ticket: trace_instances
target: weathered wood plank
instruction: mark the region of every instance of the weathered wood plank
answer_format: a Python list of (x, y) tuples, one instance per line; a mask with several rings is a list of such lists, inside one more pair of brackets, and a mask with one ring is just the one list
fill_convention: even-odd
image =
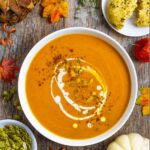
[[(25, 20), (20, 23), (16, 25), (17, 31), (12, 37), (15, 44), (8, 54), (1, 49), (0, 50), (0, 60), (4, 56), (8, 55), (18, 59), (18, 62), (20, 65), (27, 54), (34, 45), (36, 43), (42, 38), (50, 33), (63, 28), (70, 27), (79, 26), (90, 27), (101, 31), (109, 35), (121, 43), (122, 46), (124, 46), (131, 57), (135, 65), (138, 77), (139, 86), (145, 85), (150, 86), (150, 78), (149, 80), (150, 72), (150, 64), (139, 63), (135, 61), (132, 55), (133, 50), (132, 49), (132, 44), (139, 38), (132, 38), (123, 36), (117, 33), (111, 29), (105, 21), (100, 8), (100, 0), (98, 0), (99, 6), (98, 11), (90, 7), (82, 8), (77, 12), (78, 5), (77, 0), (69, 0), (69, 17), (66, 19), (64, 19), (54, 25), (49, 24), (45, 19), (41, 18), (39, 14), (41, 9), (39, 5), (37, 5), (33, 12), (29, 14)], [(141, 117), (140, 107), (136, 106), (130, 118), (121, 130), (113, 136), (107, 140), (98, 144), (86, 147), (74, 147), (64, 146), (68, 150), (105, 150), (108, 144), (118, 135), (131, 132), (137, 132), (143, 135), (143, 136), (150, 137), (150, 132), (149, 123), (150, 117)], [(62, 145), (54, 143), (55, 142), (50, 141), (42, 136), (36, 131), (33, 128), (22, 113), (23, 118), (23, 122), (27, 124), (32, 130), (35, 134), (38, 142), (38, 150), (49, 150), (49, 147), (51, 144), (54, 150), (58, 150)], [(0, 97), (0, 119), (12, 118), (12, 115), (15, 111), (11, 103), (7, 105), (3, 103)], [(0, 94), (5, 89), (10, 87), (0, 80)], [(75, 13), (80, 17), (77, 19), (75, 19)], [(17, 87), (17, 82), (13, 84)]]

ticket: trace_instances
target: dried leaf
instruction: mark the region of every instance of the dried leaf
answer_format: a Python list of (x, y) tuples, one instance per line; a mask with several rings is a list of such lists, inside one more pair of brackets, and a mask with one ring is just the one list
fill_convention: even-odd
[(4, 79), (6, 82), (11, 83), (12, 83), (12, 80), (16, 79), (15, 72), (19, 70), (19, 68), (16, 64), (16, 63), (15, 59), (9, 58), (4, 58), (3, 57), (2, 62), (0, 66), (0, 79)]
[(6, 32), (11, 33), (16, 32), (16, 28), (14, 27), (9, 30)]
[(7, 32), (7, 30), (8, 24), (6, 23), (4, 23), (1, 28), (0, 30), (3, 31)]
[(16, 30), (16, 28), (14, 27), (10, 29), (7, 29), (7, 25), (8, 27), (7, 23), (4, 23), (0, 29), (0, 31), (4, 32), (5, 34), (6, 32), (6, 37), (2, 38), (4, 39), (0, 38), (0, 45), (3, 45), (4, 47), (11, 46), (13, 45), (13, 41), (11, 39), (11, 34), (15, 32)]
[(22, 14), (22, 10), (19, 6), (16, 0), (14, 1), (15, 0), (10, 0), (9, 3), (10, 10), (14, 11), (13, 12), (19, 16)]
[(19, 0), (18, 3), (18, 5), (25, 8), (32, 9), (34, 8), (34, 4), (32, 0)]
[(136, 101), (136, 104), (142, 106), (142, 114), (145, 115), (149, 115), (150, 113), (150, 107), (149, 109), (150, 105), (150, 88), (148, 87), (143, 87), (141, 88), (140, 89), (140, 94), (142, 95), (139, 95)]
[(6, 47), (7, 45), (6, 41), (0, 38), (0, 45), (2, 45)]
[(143, 115), (146, 116), (144, 115), (149, 115), (150, 113), (150, 106), (148, 104), (147, 106), (143, 106), (142, 111)]
[(62, 147), (58, 150), (66, 150), (64, 149), (66, 148)]
[(46, 17), (47, 19), (49, 16), (52, 23), (58, 22), (62, 17), (67, 17), (68, 15), (68, 2), (63, 0), (50, 0), (52, 1), (47, 0), (43, 0), (41, 4), (44, 8), (43, 11), (43, 17)]
[(51, 23), (54, 23), (59, 21), (61, 17), (61, 16), (60, 12), (56, 11), (52, 13), (51, 16)]
[(49, 148), (49, 150), (53, 150), (51, 145)]
[(6, 13), (6, 12), (9, 8), (9, 0), (0, 0), (0, 10), (1, 8), (3, 12)]

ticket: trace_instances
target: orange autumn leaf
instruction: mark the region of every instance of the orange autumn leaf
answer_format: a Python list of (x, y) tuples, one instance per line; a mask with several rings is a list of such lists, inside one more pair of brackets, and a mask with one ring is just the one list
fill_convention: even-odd
[(136, 101), (136, 104), (142, 106), (142, 114), (145, 115), (149, 115), (150, 113), (150, 107), (149, 109), (150, 105), (150, 88), (148, 87), (143, 87), (141, 88), (140, 89), (140, 94), (142, 95), (139, 95)]
[(50, 0), (52, 1), (47, 0), (43, 0), (41, 4), (43, 7), (43, 17), (47, 18), (51, 18), (50, 19), (52, 23), (58, 22), (62, 17), (67, 17), (68, 15), (68, 2), (65, 0)]

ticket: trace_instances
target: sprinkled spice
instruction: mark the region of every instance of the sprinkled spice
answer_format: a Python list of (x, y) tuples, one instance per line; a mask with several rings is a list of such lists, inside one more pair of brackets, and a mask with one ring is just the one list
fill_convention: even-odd
[(9, 125), (7, 126), (3, 127), (5, 128), (0, 128), (0, 150), (31, 150), (32, 143), (32, 139), (31, 138), (26, 131), (22, 128), (18, 126), (14, 125)]
[(54, 57), (53, 58), (53, 63), (56, 64), (62, 59), (62, 56), (63, 55), (59, 54)]
[(69, 49), (69, 50), (71, 53), (75, 51), (73, 49)]

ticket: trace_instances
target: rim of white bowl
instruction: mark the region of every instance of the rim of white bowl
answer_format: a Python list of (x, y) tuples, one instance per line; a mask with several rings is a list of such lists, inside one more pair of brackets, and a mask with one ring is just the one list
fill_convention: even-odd
[(33, 133), (29, 127), (21, 122), (16, 120), (10, 119), (2, 119), (4, 120), (0, 120), (0, 127), (2, 127), (2, 128), (7, 125), (16, 125), (24, 129), (26, 129), (24, 130), (28, 133), (32, 140), (32, 150), (37, 150), (37, 142), (35, 137)]
[[(66, 145), (73, 146), (86, 146), (98, 143), (103, 141), (107, 139), (117, 132), (125, 123), (128, 119), (132, 112), (135, 105), (135, 101), (136, 99), (138, 86), (137, 77), (136, 71), (132, 61), (129, 56), (125, 50), (119, 43), (109, 36), (102, 32), (98, 31), (94, 29), (81, 27), (74, 27), (70, 28), (62, 29), (48, 35), (38, 42), (31, 50), (26, 57), (22, 65), (19, 76), (18, 87), (19, 96), (21, 105), (24, 112), (26, 116), (29, 121), (38, 132), (47, 138), (55, 142)], [(130, 74), (131, 82), (131, 94), (130, 98), (129, 103), (123, 115), (119, 121), (110, 129), (104, 133), (92, 138), (84, 139), (70, 139), (62, 137), (48, 130), (43, 126), (40, 123), (33, 114), (31, 110), (27, 100), (25, 88), (26, 74), (28, 70), (28, 68), (31, 62), (34, 57), (41, 49), (43, 47), (52, 40), (64, 35), (68, 35), (69, 34), (85, 34), (89, 35), (94, 36), (103, 40), (109, 44), (117, 50), (124, 60), (128, 68)]]

